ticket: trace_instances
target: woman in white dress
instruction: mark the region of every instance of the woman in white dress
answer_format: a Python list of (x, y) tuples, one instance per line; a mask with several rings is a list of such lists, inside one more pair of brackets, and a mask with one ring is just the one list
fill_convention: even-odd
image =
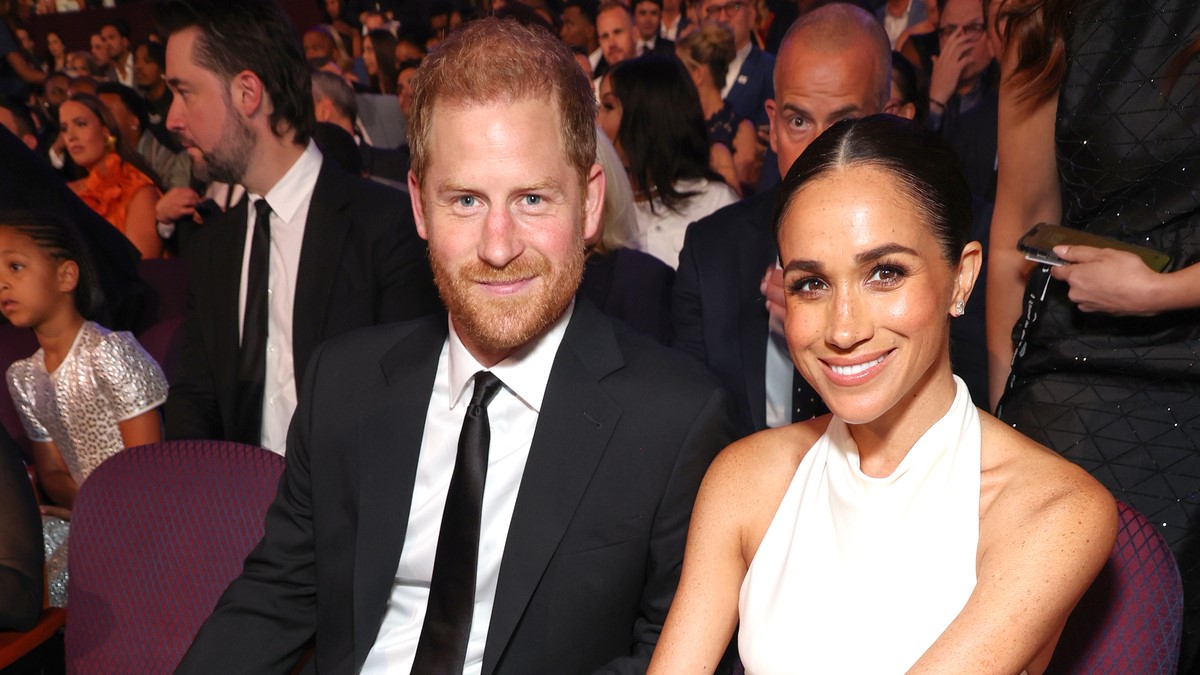
[(883, 115), (838, 123), (813, 143), (792, 168), (780, 190), (776, 226), (787, 299), (786, 333), (792, 360), (830, 408), (832, 415), (753, 435), (727, 448), (711, 466), (697, 498), (678, 592), (651, 667), (651, 673), (713, 672), (740, 620), (738, 648), (748, 673), (1040, 673), (1045, 669), (1067, 616), (1111, 553), (1116, 527), (1116, 509), (1107, 491), (1083, 471), (975, 408), (949, 365), (949, 323), (962, 313), (981, 265), (981, 245), (966, 240), (971, 219), (969, 190), (948, 147), (938, 137), (896, 117)]

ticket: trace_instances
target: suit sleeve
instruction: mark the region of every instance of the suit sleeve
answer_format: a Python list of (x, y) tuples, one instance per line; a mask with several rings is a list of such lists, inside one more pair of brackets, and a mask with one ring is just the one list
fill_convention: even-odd
[(417, 233), (409, 196), (399, 191), (388, 189), (390, 196), (386, 207), (376, 202), (372, 207), (386, 212), (386, 228), (371, 252), (374, 268), (379, 271), (376, 287), (376, 324), (413, 319), (443, 311), (433, 280), (425, 243)]
[[(700, 484), (711, 462), (722, 449), (735, 440), (734, 429), (735, 412), (733, 400), (724, 390), (713, 389), (693, 420), (679, 449), (675, 464), (653, 523), (646, 577), (639, 614), (633, 628), (633, 649), (630, 656), (612, 661), (596, 672), (610, 674), (645, 673), (678, 586), (689, 524), (694, 503)], [(731, 662), (728, 655), (717, 669), (718, 673), (729, 673)]]
[(171, 385), (164, 409), (166, 438), (170, 440), (185, 439), (219, 439), (223, 437), (216, 387), (204, 334), (204, 303), (201, 297), (205, 292), (206, 279), (202, 265), (209, 259), (210, 250), (205, 239), (195, 241), (189, 256), (191, 263), (188, 273), (187, 311), (184, 323), (184, 339), (175, 383)]
[(697, 259), (697, 241), (694, 235), (696, 225), (694, 222), (687, 230), (674, 280), (671, 307), (672, 326), (673, 330), (672, 345), (680, 351), (692, 355), (702, 362), (707, 364), (707, 355), (704, 341), (703, 322), (703, 308), (700, 269), (700, 264)]
[(231, 674), (290, 673), (306, 644), (314, 636), (316, 625), (316, 583), (311, 484), (310, 446), (314, 383), (320, 378), (321, 348), (313, 356), (288, 434), (286, 466), (275, 497), (266, 514), (263, 537), (247, 558), (241, 575), (230, 584), (201, 628), (176, 673), (189, 674), (227, 673)]

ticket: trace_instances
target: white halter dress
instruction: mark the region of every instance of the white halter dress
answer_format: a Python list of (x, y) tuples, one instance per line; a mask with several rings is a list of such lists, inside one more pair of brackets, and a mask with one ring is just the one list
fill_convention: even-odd
[(825, 433), (803, 458), (752, 562), (741, 587), (739, 650), (748, 675), (784, 673), (903, 673), (912, 666), (961, 611), (976, 583), (980, 487), (980, 420), (964, 383), (956, 377), (957, 392), (950, 410), (922, 436), (891, 475), (877, 479), (861, 472), (858, 451), (845, 422), (834, 416)]

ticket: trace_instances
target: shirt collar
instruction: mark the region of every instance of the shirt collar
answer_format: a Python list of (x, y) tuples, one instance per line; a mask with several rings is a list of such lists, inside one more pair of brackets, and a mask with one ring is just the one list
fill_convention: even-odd
[(322, 163), (322, 154), (311, 139), (305, 150), (284, 175), (268, 192), (265, 196), (251, 195), (252, 202), (265, 197), (273, 213), (283, 222), (292, 222), (301, 206), (313, 192)]
[(452, 410), (458, 406), (476, 373), (481, 370), (488, 370), (498, 377), (511, 392), (534, 412), (540, 412), (546, 388), (554, 361), (573, 312), (574, 304), (573, 300), (560, 317), (540, 336), (491, 368), (484, 368), (467, 349), (457, 334), (451, 321), (449, 329), (449, 364), (450, 406)]

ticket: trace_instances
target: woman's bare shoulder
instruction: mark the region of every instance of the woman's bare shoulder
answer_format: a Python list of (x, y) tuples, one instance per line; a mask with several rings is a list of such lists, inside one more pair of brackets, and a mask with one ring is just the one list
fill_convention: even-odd
[(1000, 535), (1017, 531), (1049, 537), (1063, 536), (1070, 531), (1094, 542), (1106, 557), (1115, 536), (1116, 508), (1110, 492), (1081, 468), (1023, 435), (991, 416), (984, 413), (981, 417), (982, 429), (981, 488), (981, 545), (986, 534)]

